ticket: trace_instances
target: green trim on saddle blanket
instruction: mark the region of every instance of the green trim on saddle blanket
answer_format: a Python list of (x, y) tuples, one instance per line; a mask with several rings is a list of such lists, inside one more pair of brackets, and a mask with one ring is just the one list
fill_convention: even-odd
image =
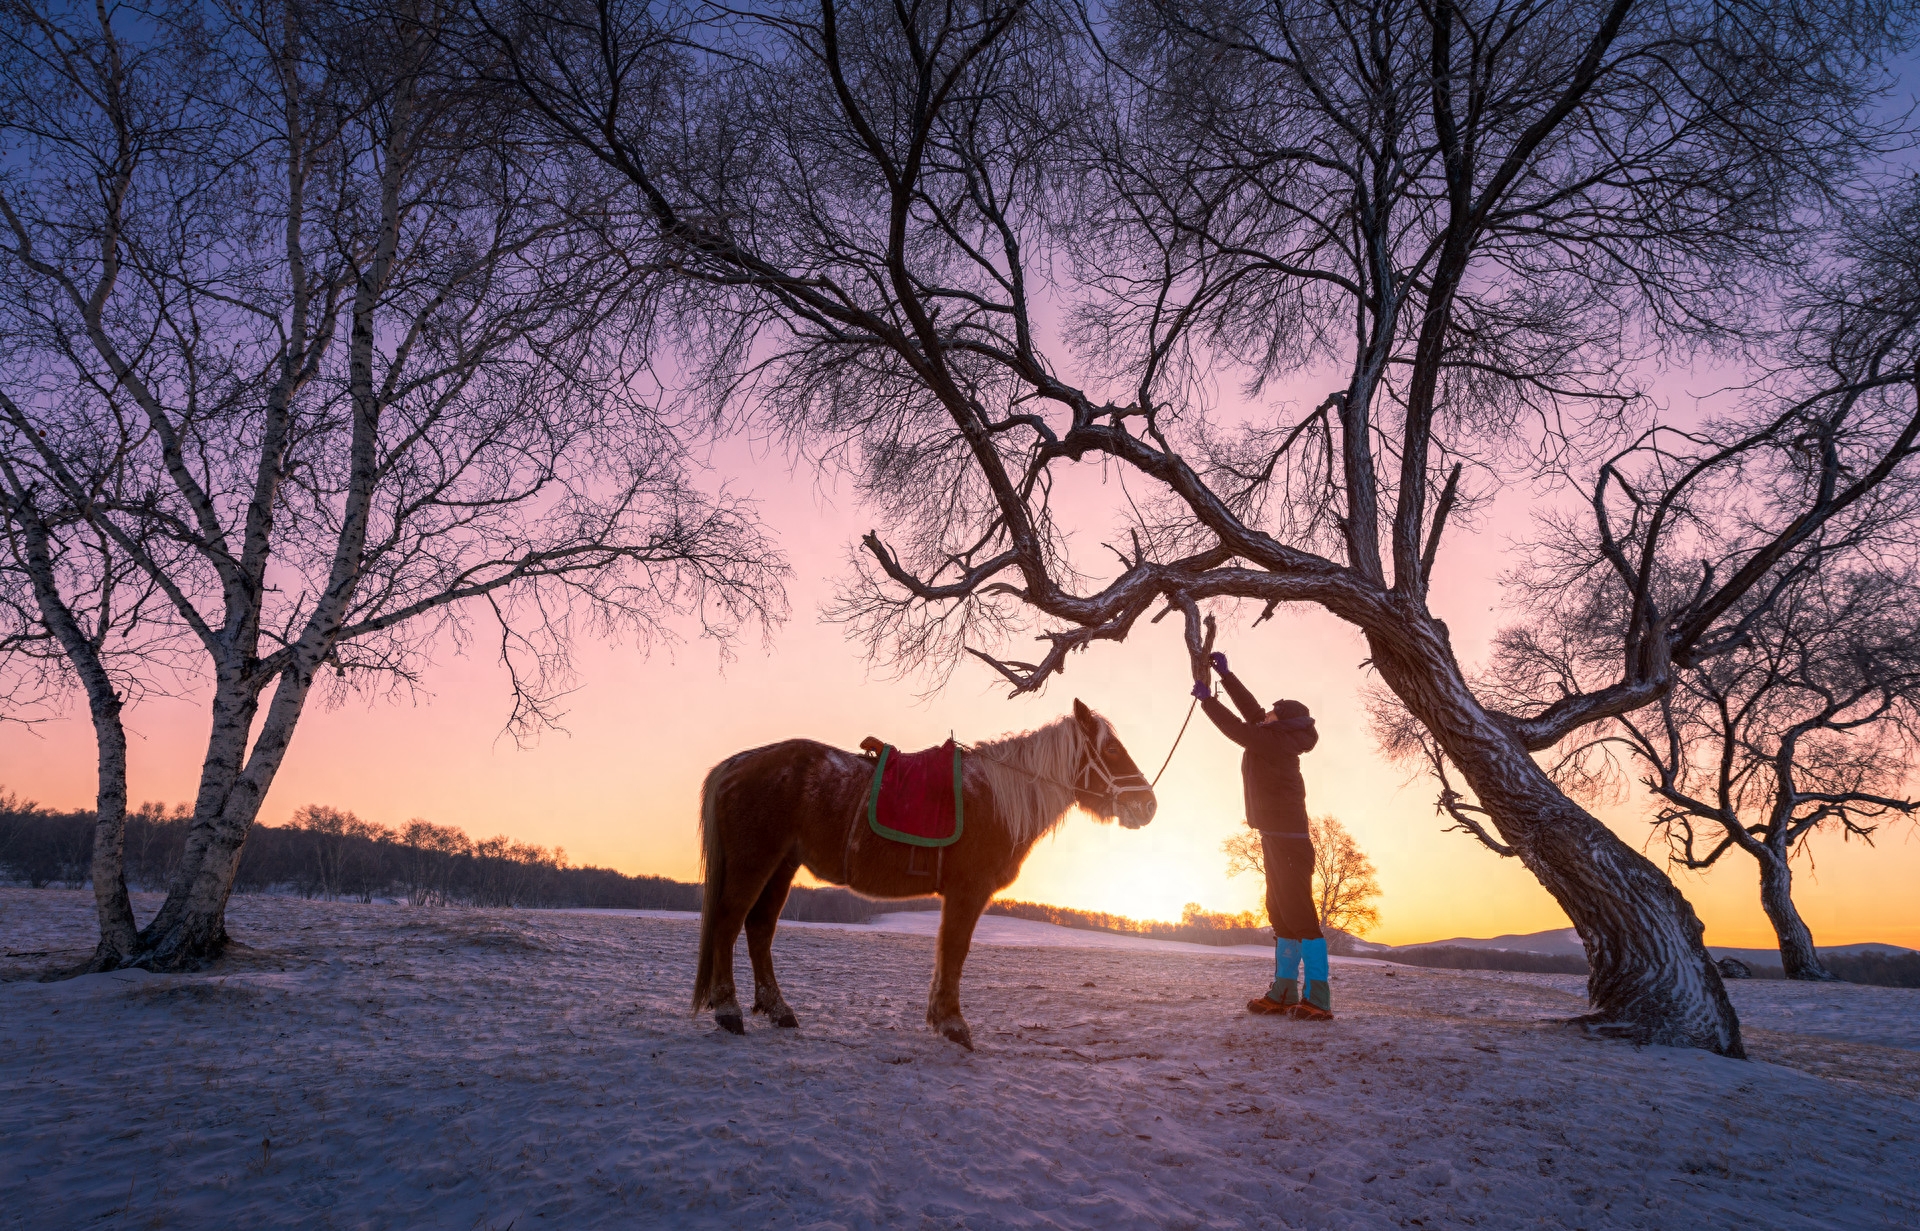
[(964, 812), (961, 750), (956, 742), (953, 763), (953, 780), (955, 811), (954, 833), (945, 838), (931, 838), (905, 833), (884, 825), (878, 820), (877, 805), (887, 761), (894, 749), (892, 745), (883, 745), (876, 767), (868, 799), (868, 819), (870, 828), (875, 834), (891, 840), (922, 847), (939, 848), (951, 845), (960, 839), (964, 831)]

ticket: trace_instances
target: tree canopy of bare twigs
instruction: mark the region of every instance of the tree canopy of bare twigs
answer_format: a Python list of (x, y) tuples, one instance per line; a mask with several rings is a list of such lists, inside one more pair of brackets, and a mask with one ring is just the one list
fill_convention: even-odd
[[(1670, 686), (1672, 664), (1704, 659), (1738, 637), (1734, 613), (1904, 469), (1915, 433), (1908, 351), (1855, 338), (1852, 301), (1804, 318), (1786, 362), (1805, 375), (1816, 337), (1845, 338), (1846, 362), (1702, 432), (1654, 431), (1635, 376), (1647, 356), (1697, 345), (1745, 345), (1775, 328), (1773, 291), (1888, 134), (1868, 120), (1881, 57), (1905, 38), (1905, 9), (1885, 4), (1418, 3), (1146, 0), (1091, 12), (1037, 0), (887, 5), (796, 0), (731, 10), (622, 0), (501, 0), (484, 4), (494, 78), (520, 91), (554, 136), (624, 179), (627, 205), (686, 286), (687, 350), (710, 393), (747, 407), (852, 474), (883, 524), (837, 611), (884, 661), (940, 669), (975, 654), (1021, 692), (1043, 687), (1079, 649), (1124, 639), (1163, 602), (1195, 623), (1204, 602), (1315, 603), (1366, 633), (1375, 669), (1459, 769), (1498, 833), (1564, 906), (1588, 942), (1597, 1025), (1739, 1054), (1739, 1032), (1689, 907), (1668, 879), (1554, 787), (1527, 755), (1588, 723), (1653, 702)], [(1503, 483), (1599, 470), (1579, 540), (1640, 581), (1633, 637), (1608, 680), (1539, 709), (1505, 713), (1473, 692), (1426, 597), (1449, 528)], [(1722, 538), (1677, 608), (1652, 603), (1655, 574), (1697, 566), (1703, 508), (1677, 533), (1674, 507), (1761, 479), (1774, 504)], [(1125, 483), (1110, 556), (1072, 549), (1071, 512), (1053, 493), (1080, 464)], [(1031, 659), (1006, 651), (1014, 633), (1039, 635)]]
[[(1889, 569), (1883, 552), (1880, 567), (1808, 572), (1769, 600), (1734, 648), (1678, 673), (1674, 688), (1655, 705), (1584, 729), (1565, 740), (1553, 773), (1581, 796), (1621, 795), (1629, 778), (1638, 778), (1651, 797), (1655, 830), (1666, 842), (1670, 862), (1693, 870), (1712, 866), (1729, 850), (1739, 849), (1758, 861), (1762, 906), (1775, 930), (1788, 978), (1830, 979), (1791, 895), (1791, 862), (1817, 832), (1832, 831), (1869, 841), (1888, 817), (1912, 816), (1920, 802), (1909, 797), (1920, 693), (1920, 618), (1910, 569)], [(1522, 678), (1577, 679), (1593, 660), (1618, 652), (1607, 644), (1623, 625), (1621, 604), (1592, 601), (1580, 617), (1561, 607), (1536, 626), (1508, 633), (1495, 666)]]
[[(599, 169), (523, 143), (518, 102), (474, 80), (451, 49), (461, 10), (430, 0), (369, 4), (176, 4), (141, 16), (12, 0), (5, 9), (0, 259), (6, 351), (0, 449), (28, 553), (34, 518), (64, 517), (66, 559), (98, 540), (110, 567), (165, 597), (164, 620), (193, 644), (214, 720), (185, 854), (162, 911), (133, 944), (100, 960), (177, 969), (218, 953), (237, 856), (313, 692), (414, 688), (432, 646), (494, 645), (512, 683), (511, 730), (525, 735), (555, 720), (573, 638), (586, 629), (654, 641), (685, 616), (723, 640), (781, 615), (783, 564), (745, 503), (694, 485), (679, 429), (646, 395), (649, 278), (606, 239), (610, 221)], [(123, 694), (108, 678), (94, 710)]]

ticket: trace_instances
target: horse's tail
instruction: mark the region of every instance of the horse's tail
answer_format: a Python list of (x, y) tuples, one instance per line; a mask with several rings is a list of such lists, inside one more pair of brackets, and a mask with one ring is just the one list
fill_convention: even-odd
[(717, 816), (719, 797), (735, 758), (728, 758), (710, 770), (703, 783), (700, 825), (703, 883), (702, 906), (697, 971), (692, 1000), (693, 1011), (697, 1014), (705, 1008), (712, 983), (712, 963), (715, 925), (724, 879), (724, 853)]

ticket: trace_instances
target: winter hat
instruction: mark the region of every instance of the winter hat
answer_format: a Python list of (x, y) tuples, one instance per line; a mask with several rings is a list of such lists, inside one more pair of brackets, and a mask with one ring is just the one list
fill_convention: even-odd
[(1285, 722), (1290, 719), (1297, 720), (1303, 719), (1311, 723), (1310, 711), (1304, 704), (1294, 700), (1282, 699), (1273, 702), (1272, 709), (1276, 719)]

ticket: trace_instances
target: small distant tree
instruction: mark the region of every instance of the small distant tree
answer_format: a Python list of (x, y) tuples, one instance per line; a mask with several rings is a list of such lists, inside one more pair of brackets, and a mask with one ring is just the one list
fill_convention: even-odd
[(354, 878), (354, 849), (363, 841), (385, 836), (382, 828), (359, 818), (354, 813), (323, 805), (309, 804), (295, 811), (291, 819), (291, 826), (307, 833), (310, 863), (316, 895), (331, 900), (340, 897)]
[[(1329, 815), (1309, 819), (1309, 831), (1315, 853), (1314, 894), (1318, 921), (1323, 928), (1335, 928), (1354, 935), (1362, 935), (1378, 923), (1378, 910), (1370, 903), (1381, 894), (1375, 867), (1338, 819)], [(1246, 830), (1224, 841), (1221, 848), (1228, 856), (1228, 876), (1250, 872), (1265, 876), (1263, 849), (1258, 831)]]
[(415, 906), (444, 904), (449, 900), (457, 859), (471, 853), (473, 844), (465, 833), (454, 827), (436, 825), (419, 817), (409, 821), (399, 833), (399, 840), (406, 851), (401, 872), (410, 904)]

